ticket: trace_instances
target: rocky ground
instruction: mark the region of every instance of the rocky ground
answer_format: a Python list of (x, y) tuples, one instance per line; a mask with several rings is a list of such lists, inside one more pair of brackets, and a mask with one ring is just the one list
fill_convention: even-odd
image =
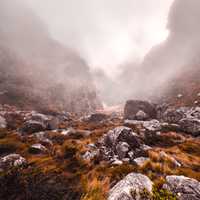
[(0, 105), (0, 199), (17, 200), (36, 200), (40, 199), (55, 200), (114, 200), (165, 199), (196, 200), (200, 198), (200, 107), (174, 107), (166, 105), (156, 105), (148, 102), (131, 100), (126, 103), (124, 113), (118, 112), (98, 112), (81, 118), (65, 112), (51, 112), (39, 113), (35, 111), (23, 111), (8, 105)]

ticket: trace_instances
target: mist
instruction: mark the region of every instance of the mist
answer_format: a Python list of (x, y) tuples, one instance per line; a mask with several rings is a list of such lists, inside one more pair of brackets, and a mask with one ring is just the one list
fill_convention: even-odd
[[(198, 67), (199, 59), (200, 45), (198, 21), (200, 17), (200, 2), (196, 0), (123, 0), (87, 0), (83, 1), (73, 0), (60, 0), (59, 3), (52, 0), (1, 0), (0, 17), (0, 44), (9, 62), (23, 64), (13, 64), (12, 71), (16, 70), (20, 80), (26, 79), (34, 90), (40, 91), (39, 97), (48, 95), (50, 90), (56, 91), (56, 97), (62, 99), (62, 103), (70, 99), (65, 107), (81, 107), (74, 104), (74, 99), (87, 99), (87, 108), (96, 109), (102, 102), (109, 105), (124, 103), (128, 99), (140, 99), (155, 100), (163, 95), (168, 90), (170, 81), (180, 75), (184, 69), (189, 68), (194, 65)], [(88, 101), (92, 97), (92, 106)]]
[(51, 36), (47, 25), (25, 1), (19, 0), (10, 1), (2, 0), (0, 2), (0, 76), (1, 80), (0, 85), (0, 90), (5, 92), (0, 97), (1, 104), (9, 103), (22, 106), (31, 107), (35, 109), (40, 108), (47, 109), (47, 107), (52, 107), (57, 109), (78, 112), (90, 112), (98, 108), (100, 104), (97, 98), (89, 67), (83, 58), (75, 50), (60, 43)]
[(36, 0), (27, 0), (36, 13), (46, 22), (53, 37), (70, 47), (75, 49), (83, 56), (92, 69), (101, 68), (111, 77), (116, 76), (120, 71), (120, 65), (130, 60), (134, 59), (141, 60), (152, 46), (164, 40), (168, 34), (166, 27), (168, 13), (172, 0), (139, 0), (123, 0), (125, 1), (117, 0), (88, 0), (84, 1), (72, 0), (62, 0), (58, 3), (52, 0), (46, 0), (42, 1)]

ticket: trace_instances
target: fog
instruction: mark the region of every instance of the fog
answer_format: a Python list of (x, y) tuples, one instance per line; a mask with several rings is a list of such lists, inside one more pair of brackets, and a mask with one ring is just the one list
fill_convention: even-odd
[(101, 0), (60, 0), (59, 2), (52, 0), (27, 0), (31, 6), (37, 13), (48, 25), (50, 32), (54, 37), (68, 46), (76, 49), (86, 60), (92, 68), (101, 68), (110, 76), (115, 76), (119, 73), (121, 64), (133, 59), (141, 60), (152, 46), (164, 40), (168, 34), (166, 27), (168, 11), (173, 0)]
[[(154, 100), (161, 97), (168, 89), (170, 81), (182, 73), (183, 69), (199, 65), (200, 45), (200, 41), (199, 37), (200, 31), (198, 24), (200, 17), (200, 0), (99, 0), (62, 0), (58, 1), (48, 0), (0, 0), (0, 43), (9, 53), (14, 55), (23, 65), (18, 64), (18, 72), (23, 72), (21, 76), (30, 79), (34, 85), (37, 85), (37, 89), (46, 89), (55, 86), (55, 90), (62, 85), (59, 90), (59, 94), (64, 102), (68, 99), (73, 99), (66, 105), (74, 107), (74, 95), (80, 100), (83, 96), (88, 98), (92, 97), (95, 102), (91, 104), (97, 104), (99, 98), (105, 103), (110, 105), (123, 103), (129, 98), (140, 99)], [(87, 94), (81, 94), (86, 88)], [(75, 89), (77, 94), (71, 94)]]

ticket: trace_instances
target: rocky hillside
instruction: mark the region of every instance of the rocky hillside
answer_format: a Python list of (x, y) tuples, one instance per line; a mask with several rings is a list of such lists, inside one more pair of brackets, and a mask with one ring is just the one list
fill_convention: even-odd
[(78, 54), (60, 44), (56, 41), (52, 39), (46, 27), (42, 22), (22, 1), (17, 1), (19, 0), (9, 1), (4, 0), (0, 2), (0, 72), (1, 80), (0, 85), (1, 103), (8, 103), (27, 108), (31, 107), (35, 109), (45, 109), (49, 108), (56, 109), (62, 109), (79, 113), (91, 112), (100, 107), (101, 105), (98, 99), (88, 67), (84, 60), (80, 58)]
[(200, 199), (200, 147), (200, 107), (182, 107), (176, 108), (152, 104), (148, 102), (131, 100), (126, 103), (123, 116), (119, 113), (106, 114), (102, 113), (97, 113), (80, 118), (69, 113), (59, 113), (45, 114), (34, 111), (19, 110), (15, 107), (6, 105), (0, 107), (0, 199), (17, 199), (21, 200), (30, 199), (35, 200), (39, 199), (54, 200), (126, 200), (144, 200), (177, 200)]
[(135, 65), (134, 63), (126, 67), (124, 71), (123, 77), (125, 77), (124, 85), (125, 91), (129, 91), (128, 98), (134, 98), (158, 101), (168, 101), (169, 103), (180, 104), (179, 100), (176, 96), (180, 94), (185, 95), (185, 97), (182, 103), (189, 105), (198, 100), (197, 95), (200, 89), (199, 85), (200, 67), (200, 41), (199, 37), (200, 31), (198, 24), (200, 18), (200, 14), (199, 10), (200, 4), (199, 0), (193, 0), (189, 1), (185, 0), (175, 0), (170, 9), (167, 27), (169, 31), (168, 38), (160, 44), (153, 47), (148, 53), (141, 64)]

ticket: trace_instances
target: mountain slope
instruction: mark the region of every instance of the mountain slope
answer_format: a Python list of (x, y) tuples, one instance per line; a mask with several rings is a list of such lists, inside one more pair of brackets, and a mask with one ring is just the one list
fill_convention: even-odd
[(52, 39), (45, 25), (40, 19), (40, 18), (33, 13), (31, 9), (26, 6), (25, 2), (17, 0), (2, 0), (0, 3), (0, 50), (1, 54), (0, 61), (0, 69), (1, 81), (0, 85), (1, 93), (0, 103), (12, 103), (18, 106), (28, 106), (38, 109), (52, 107), (56, 109), (63, 109), (72, 112), (83, 113), (92, 111), (101, 106), (94, 87), (90, 73), (89, 68), (83, 59), (76, 53), (74, 51), (63, 46), (56, 41)]

